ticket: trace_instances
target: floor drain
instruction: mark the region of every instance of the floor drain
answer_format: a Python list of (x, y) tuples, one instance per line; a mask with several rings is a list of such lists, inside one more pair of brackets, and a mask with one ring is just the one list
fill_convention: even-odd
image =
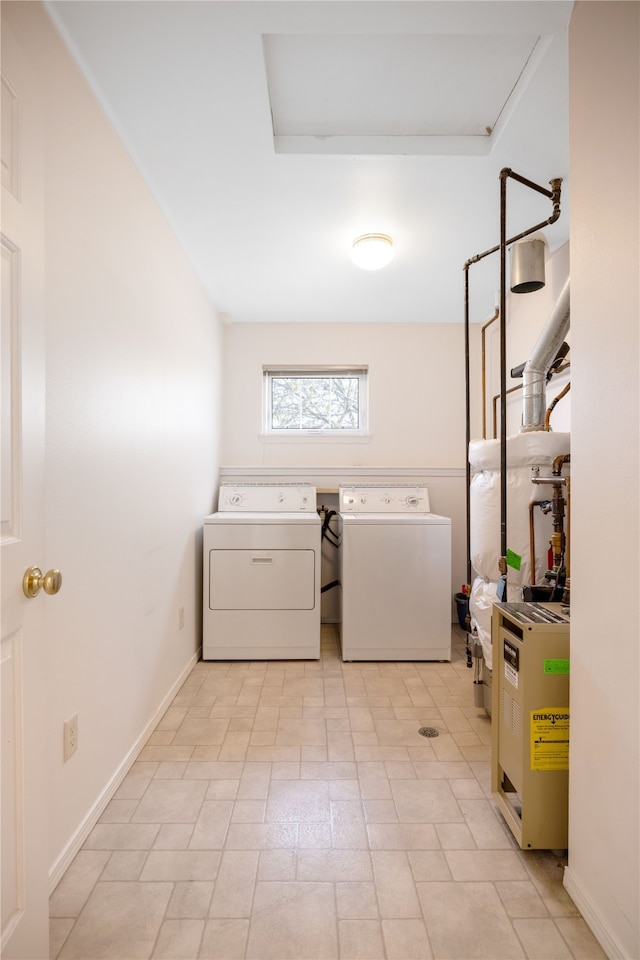
[(430, 738), (439, 737), (439, 731), (433, 727), (426, 726), (420, 728), (418, 732), (422, 736)]

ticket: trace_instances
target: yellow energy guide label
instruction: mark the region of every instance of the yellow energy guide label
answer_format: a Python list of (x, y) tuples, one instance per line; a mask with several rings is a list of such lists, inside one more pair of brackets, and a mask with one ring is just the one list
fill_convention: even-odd
[(552, 707), (538, 709), (530, 712), (530, 736), (531, 770), (569, 770), (569, 707)]

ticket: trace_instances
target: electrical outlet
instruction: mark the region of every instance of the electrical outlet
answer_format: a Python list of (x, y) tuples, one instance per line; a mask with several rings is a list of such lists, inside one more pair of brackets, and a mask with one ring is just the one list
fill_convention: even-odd
[(178, 625), (180, 631), (184, 628), (184, 606), (180, 606), (178, 613)]
[(63, 754), (65, 763), (75, 753), (78, 747), (78, 718), (77, 713), (64, 723), (63, 736)]

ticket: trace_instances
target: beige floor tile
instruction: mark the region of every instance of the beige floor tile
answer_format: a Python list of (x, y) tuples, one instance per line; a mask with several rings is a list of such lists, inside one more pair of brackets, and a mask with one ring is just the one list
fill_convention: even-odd
[(392, 799), (365, 799), (363, 803), (365, 819), (369, 823), (398, 823), (398, 815), (395, 804)]
[(323, 881), (334, 882), (343, 881), (360, 882), (373, 880), (371, 857), (368, 851), (358, 850), (326, 849), (328, 850), (299, 850), (297, 858), (297, 872), (296, 879), (300, 881)]
[(138, 805), (138, 800), (113, 799), (109, 803), (102, 814), (98, 822), (103, 823), (126, 823), (130, 821)]
[(511, 918), (536, 918), (547, 917), (547, 911), (533, 884), (528, 881), (496, 881), (495, 887), (508, 914)]
[(402, 781), (398, 780), (391, 781), (391, 789), (400, 822), (405, 823), (437, 823), (463, 821), (463, 815), (447, 781), (431, 779), (431, 780)]
[(381, 925), (386, 951), (387, 960), (430, 960), (433, 956), (425, 926), (422, 920), (414, 919), (384, 919)]
[(228, 730), (222, 743), (218, 756), (218, 760), (223, 762), (228, 761), (243, 761), (245, 758), (250, 739), (250, 732), (234, 731)]
[(49, 925), (49, 955), (52, 960), (57, 960), (59, 954), (75, 922), (72, 918), (67, 919), (51, 917)]
[(142, 882), (159, 880), (170, 881), (210, 881), (216, 878), (221, 858), (220, 851), (152, 851), (148, 856), (140, 878)]
[(371, 882), (342, 882), (336, 882), (336, 893), (337, 913), (338, 919), (378, 919), (379, 916), (375, 885)]
[(484, 882), (456, 883), (429, 882), (416, 884), (430, 941), (435, 957), (463, 957), (467, 960), (520, 960), (525, 957), (523, 950), (496, 892), (493, 884)]
[(526, 880), (527, 874), (518, 856), (515, 852), (503, 850), (446, 850), (445, 854), (454, 880), (458, 881), (481, 880), (494, 881), (517, 880)]
[(205, 799), (208, 800), (236, 799), (240, 781), (232, 779), (213, 779), (209, 782)]
[(147, 851), (114, 851), (110, 856), (109, 860), (101, 875), (101, 880), (105, 881), (138, 881), (147, 858)]
[(266, 801), (262, 800), (236, 800), (234, 804), (231, 819), (231, 823), (261, 823), (265, 822)]
[(443, 850), (477, 850), (477, 846), (469, 828), (463, 823), (441, 823), (435, 825), (437, 835)]
[(185, 958), (197, 957), (204, 928), (204, 921), (196, 919), (168, 919), (162, 924), (152, 956), (153, 960), (185, 960)]
[(249, 926), (249, 921), (245, 919), (215, 919), (207, 922), (198, 956), (199, 960), (244, 960)]
[(510, 832), (489, 801), (477, 799), (460, 799), (458, 802), (460, 809), (479, 849), (514, 849), (516, 845)]
[[(552, 919), (520, 919), (514, 921), (514, 927), (525, 949), (525, 955), (533, 960), (542, 957), (546, 960), (572, 960), (573, 955), (568, 945), (561, 935)], [(580, 960), (586, 960), (587, 954), (579, 953)]]
[(448, 864), (443, 851), (439, 850), (409, 850), (407, 853), (413, 876), (415, 881), (443, 881), (452, 879)]
[(433, 824), (400, 824), (370, 824), (366, 827), (371, 850), (409, 850), (440, 849), (440, 844)]
[(179, 745), (222, 744), (228, 729), (228, 720), (222, 719), (192, 719), (186, 718), (175, 733), (172, 741), (173, 745)]
[(214, 887), (214, 881), (197, 881), (189, 880), (175, 883), (173, 892), (167, 909), (166, 916), (171, 919), (190, 918), (194, 919), (207, 917)]
[(97, 884), (64, 945), (60, 954), (61, 960), (101, 960), (105, 958), (134, 960), (150, 957), (172, 890), (172, 883), (144, 883), (110, 882)]
[(257, 850), (293, 847), (297, 846), (298, 836), (298, 823), (266, 823), (262, 824), (231, 824), (228, 830), (224, 848), (232, 850)]
[(250, 917), (258, 864), (258, 851), (233, 851), (227, 850), (223, 854), (209, 911), (210, 917), (231, 918)]
[(402, 851), (372, 851), (371, 856), (380, 912), (382, 918), (421, 918), (421, 910), (416, 891), (415, 883), (406, 852)]
[(329, 849), (332, 845), (332, 828), (330, 823), (301, 823), (298, 827), (298, 849)]
[(192, 780), (153, 780), (144, 794), (131, 818), (131, 823), (151, 823), (194, 822), (198, 817), (206, 793), (207, 785), (204, 781)]
[(74, 918), (78, 916), (85, 904), (95, 884), (103, 872), (111, 855), (108, 851), (81, 850), (74, 859), (50, 898), (50, 916), (58, 918)]
[(193, 834), (194, 825), (191, 823), (187, 824), (177, 823), (166, 823), (161, 825), (153, 845), (153, 849), (187, 849)]
[(340, 920), (338, 924), (340, 960), (384, 960), (385, 956), (384, 944), (380, 922), (376, 920)]
[(225, 800), (205, 800), (201, 807), (198, 818), (195, 824), (189, 845), (190, 849), (199, 850), (223, 849), (234, 805), (233, 801)]
[(605, 954), (585, 922), (581, 917), (565, 917), (556, 919), (556, 926), (569, 945), (575, 957), (581, 960), (604, 960)]
[(259, 857), (257, 879), (265, 881), (291, 881), (296, 879), (296, 865), (297, 855), (295, 849), (275, 849), (271, 850), (260, 850)]
[(311, 883), (257, 882), (254, 907), (250, 927), (246, 954), (247, 960), (315, 960), (338, 957), (337, 923), (335, 911), (334, 887), (332, 883)]
[(306, 823), (315, 822), (329, 822), (331, 818), (329, 800), (288, 801), (268, 800), (266, 808), (265, 821), (269, 823), (288, 822)]
[(88, 850), (133, 850), (150, 849), (153, 845), (159, 830), (159, 824), (97, 824), (93, 829), (85, 842), (83, 849)]

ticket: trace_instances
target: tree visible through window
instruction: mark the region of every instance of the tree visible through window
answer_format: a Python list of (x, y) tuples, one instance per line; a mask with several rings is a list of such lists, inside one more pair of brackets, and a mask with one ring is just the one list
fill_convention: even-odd
[(365, 428), (366, 369), (301, 369), (289, 370), (265, 368), (265, 424), (267, 432), (342, 432), (363, 433)]

